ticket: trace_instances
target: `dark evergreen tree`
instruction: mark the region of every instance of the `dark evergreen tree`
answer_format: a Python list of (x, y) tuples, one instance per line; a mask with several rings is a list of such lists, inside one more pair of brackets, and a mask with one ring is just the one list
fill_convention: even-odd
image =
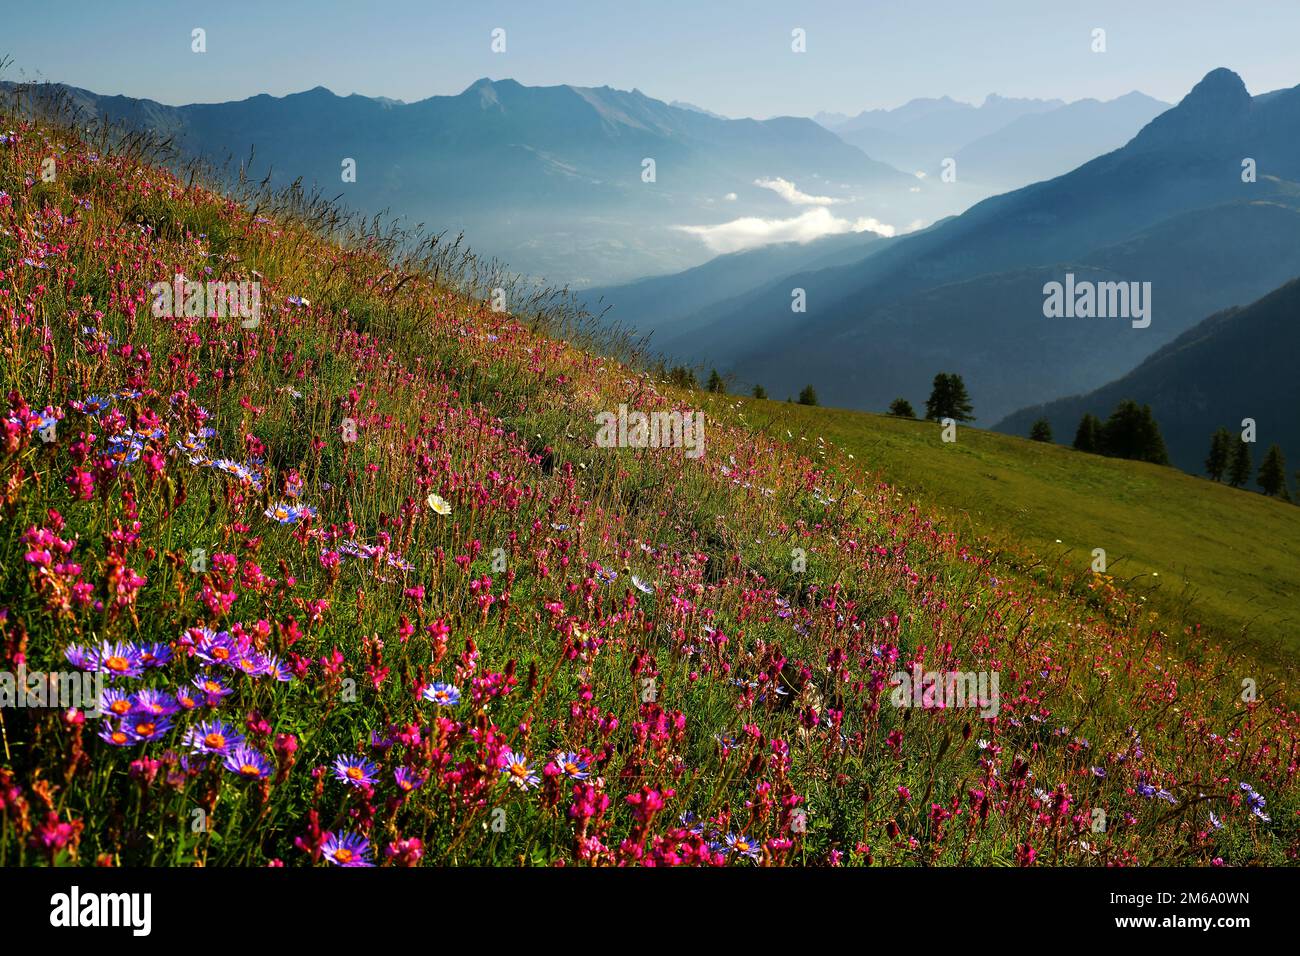
[(954, 373), (939, 373), (934, 378), (930, 397), (926, 403), (926, 419), (933, 421), (950, 418), (958, 422), (974, 421), (973, 407), (961, 376)]
[(1250, 444), (1238, 438), (1234, 446), (1228, 472), (1228, 482), (1233, 487), (1242, 487), (1248, 481), (1253, 468)]
[(1091, 453), (1100, 453), (1100, 434), (1102, 425), (1098, 417), (1090, 413), (1085, 413), (1080, 422), (1076, 432), (1073, 447), (1078, 450)]
[(798, 403), (802, 405), (814, 406), (818, 405), (817, 395), (812, 385), (806, 385), (799, 394)]
[(908, 400), (900, 397), (894, 400), (889, 407), (889, 414), (892, 416), (912, 419), (916, 418), (915, 410)]
[(716, 368), (711, 370), (706, 387), (709, 392), (721, 394), (725, 392), (725, 387), (722, 379)]
[(1045, 418), (1040, 418), (1032, 424), (1029, 435), (1031, 440), (1042, 442), (1051, 442), (1053, 437), (1050, 422)]
[(766, 390), (760, 385), (755, 385), (752, 393), (754, 398), (759, 399), (767, 399), (768, 396)]
[(1285, 461), (1281, 449), (1278, 444), (1274, 443), (1270, 446), (1260, 467), (1256, 483), (1262, 488), (1266, 495), (1273, 496), (1286, 493)]
[(668, 379), (670, 383), (678, 387), (694, 389), (698, 387), (697, 379), (693, 370), (684, 366), (676, 366), (668, 373)]
[(1213, 481), (1222, 481), (1227, 470), (1231, 451), (1231, 433), (1225, 428), (1221, 427), (1213, 433), (1209, 453), (1205, 462), (1206, 473)]
[(1168, 464), (1167, 450), (1149, 405), (1141, 406), (1131, 400), (1123, 400), (1100, 430), (1100, 450), (1105, 455), (1160, 464)]

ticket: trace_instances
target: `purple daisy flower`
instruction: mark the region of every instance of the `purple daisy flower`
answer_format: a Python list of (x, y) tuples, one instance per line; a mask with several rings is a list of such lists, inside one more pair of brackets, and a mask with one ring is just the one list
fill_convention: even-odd
[(244, 744), (244, 738), (228, 725), (219, 719), (195, 724), (185, 735), (185, 744), (197, 753), (206, 753), (228, 755), (232, 749)]
[(506, 774), (510, 782), (522, 790), (534, 788), (540, 783), (540, 778), (529, 766), (524, 756), (507, 750), (502, 752), (499, 761), (499, 769), (501, 773)]
[(327, 835), (322, 847), (322, 853), (331, 864), (347, 867), (368, 867), (373, 866), (369, 859), (369, 841), (360, 835), (347, 833), (337, 834), (331, 832)]
[(394, 776), (397, 787), (404, 793), (410, 793), (422, 786), (425, 781), (423, 777), (417, 775), (407, 767), (403, 766), (397, 768), (394, 772)]
[(336, 758), (334, 765), (336, 776), (341, 781), (354, 787), (373, 786), (375, 781), (375, 775), (378, 771), (377, 766), (363, 757), (357, 756), (350, 757), (341, 755)]
[(461, 699), (461, 691), (456, 687), (446, 683), (435, 683), (429, 687), (425, 689), (422, 696), (426, 700), (443, 707), (455, 707)]
[(206, 629), (200, 631), (198, 641), (194, 647), (194, 656), (204, 663), (211, 665), (227, 665), (238, 655), (238, 648), (228, 632), (223, 631), (216, 633)]
[(738, 855), (748, 857), (757, 862), (760, 858), (760, 843), (745, 835), (728, 834), (725, 840), (727, 850)]
[(162, 643), (153, 643), (142, 645), (139, 649), (141, 661), (144, 667), (160, 668), (171, 662), (173, 655), (172, 646)]
[(269, 776), (272, 769), (271, 764), (259, 750), (245, 744), (241, 744), (232, 748), (223, 761), (225, 768), (246, 779), (263, 779)]
[(165, 717), (155, 717), (145, 714), (128, 716), (122, 723), (122, 727), (132, 738), (136, 742), (150, 742), (159, 739), (172, 729), (172, 723)]
[(564, 752), (556, 756), (555, 763), (563, 775), (579, 780), (586, 779), (589, 775), (587, 761), (580, 758), (575, 752)]
[(115, 746), (128, 746), (136, 742), (120, 723), (116, 728), (108, 721), (104, 721), (104, 725), (98, 735), (101, 739)]
[(196, 709), (199, 705), (198, 697), (189, 688), (182, 686), (176, 690), (175, 699), (180, 710), (188, 711)]
[(109, 714), (119, 718), (125, 717), (132, 712), (134, 705), (134, 696), (125, 691), (106, 687), (100, 698), (99, 706), (102, 713)]
[(105, 640), (99, 648), (88, 652), (87, 660), (93, 662), (93, 670), (108, 674), (110, 678), (137, 678), (143, 675), (144, 665), (139, 649), (130, 643), (116, 642), (111, 644)]
[(180, 709), (175, 699), (165, 691), (150, 689), (139, 691), (135, 696), (131, 713), (154, 717), (165, 717), (174, 714)]
[(194, 687), (204, 694), (209, 706), (214, 706), (223, 698), (233, 693), (232, 689), (228, 688), (218, 679), (206, 676), (195, 677), (192, 683)]

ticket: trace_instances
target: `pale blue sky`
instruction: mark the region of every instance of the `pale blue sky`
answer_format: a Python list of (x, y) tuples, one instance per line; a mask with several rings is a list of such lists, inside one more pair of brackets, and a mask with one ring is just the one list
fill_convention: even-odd
[[(383, 95), (408, 100), (458, 92), (482, 75), (534, 85), (568, 84), (636, 88), (664, 100), (682, 99), (731, 116), (809, 115), (821, 110), (855, 113), (864, 108), (896, 106), (914, 97), (946, 95), (977, 102), (990, 92), (1013, 96), (1108, 99), (1135, 89), (1174, 102), (1211, 68), (1225, 65), (1242, 75), (1252, 94), (1300, 84), (1300, 4), (1297, 0), (1088, 0), (833, 0), (797, 2), (766, 0), (597, 0), (418, 0), (318, 0), (227, 0), (221, 3), (127, 0), (41, 0), (7, 5), (0, 34), (0, 54), (15, 58), (4, 78), (41, 78), (175, 104), (239, 99), (265, 91), (277, 95), (323, 85), (341, 94)], [(790, 32), (797, 26), (807, 31), (807, 53), (791, 53)], [(192, 28), (207, 29), (207, 54), (190, 53)], [(497, 27), (507, 30), (507, 53), (490, 52), (490, 32)], [(1107, 30), (1107, 53), (1091, 53), (1091, 30)]]

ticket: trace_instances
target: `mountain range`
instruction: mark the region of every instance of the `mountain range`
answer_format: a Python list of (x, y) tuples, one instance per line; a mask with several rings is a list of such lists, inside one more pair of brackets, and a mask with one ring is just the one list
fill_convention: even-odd
[(893, 110), (870, 110), (853, 117), (820, 113), (814, 118), (845, 140), (873, 156), (899, 168), (935, 177), (943, 175), (945, 161), (953, 162), (948, 174), (958, 180), (1003, 190), (1058, 176), (1101, 154), (1124, 145), (1140, 128), (1171, 105), (1137, 92), (1108, 101), (1088, 99), (1067, 103), (1060, 100), (1018, 99), (989, 95), (980, 106), (944, 98), (913, 100)]
[[(1175, 107), (1156, 117), (1125, 145), (1064, 175), (983, 201), (964, 213), (912, 235), (889, 239), (855, 263), (793, 271), (681, 321), (690, 331), (665, 335), (656, 344), (668, 354), (716, 364), (742, 382), (763, 384), (773, 395), (792, 394), (812, 382), (824, 403), (881, 410), (896, 396), (923, 401), (936, 371), (963, 373), (982, 422), (995, 422), (1024, 406), (1093, 390), (1122, 375), (1212, 312), (1252, 301), (1300, 274), (1300, 88), (1251, 98), (1237, 74), (1221, 68), (1210, 73)], [(1069, 274), (1083, 281), (1151, 282), (1154, 319), (1146, 329), (1122, 319), (1047, 319), (1043, 313), (1044, 286)], [(804, 289), (807, 313), (792, 312), (792, 291)], [(1245, 159), (1255, 160), (1257, 180), (1244, 182)]]
[[(859, 219), (894, 228), (949, 212), (967, 201), (951, 191), (934, 189), (877, 160), (807, 118), (728, 119), (685, 105), (670, 105), (635, 91), (570, 86), (528, 87), (511, 80), (481, 79), (456, 96), (436, 96), (412, 103), (335, 94), (322, 87), (282, 97), (261, 95), (237, 102), (173, 106), (53, 84), (35, 89), (43, 97), (65, 92), (86, 116), (120, 120), (170, 136), (183, 153), (219, 162), (253, 156), (251, 175), (282, 186), (300, 179), (368, 215), (388, 209), (415, 223), (462, 231), (476, 250), (502, 259), (518, 272), (577, 287), (679, 270), (709, 259), (711, 230), (749, 217), (777, 222), (808, 212), (811, 234), (866, 228)], [(342, 181), (341, 163), (355, 160), (355, 183)]]
[(1120, 401), (1128, 398), (1150, 406), (1161, 428), (1172, 464), (1194, 473), (1202, 471), (1212, 430), (1221, 426), (1239, 433), (1246, 418), (1256, 422), (1257, 448), (1253, 463), (1260, 464), (1264, 449), (1275, 442), (1292, 453), (1291, 466), (1300, 465), (1300, 375), (1296, 374), (1296, 359), (1300, 354), (1300, 282), (1298, 278), (1245, 307), (1231, 307), (1205, 319), (1151, 355), (1128, 374), (1089, 393), (1021, 410), (995, 425), (996, 430), (1024, 435), (1036, 419), (1047, 418), (1057, 441), (1069, 443), (1082, 416), (1089, 412), (1104, 420)]

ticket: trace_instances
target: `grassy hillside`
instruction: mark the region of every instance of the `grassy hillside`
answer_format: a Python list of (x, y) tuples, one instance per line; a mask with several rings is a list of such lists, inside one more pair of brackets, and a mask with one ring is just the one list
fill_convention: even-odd
[[(0, 708), (0, 865), (406, 865), (1283, 864), (1300, 854), (1299, 718), (1256, 659), (1208, 642), (1184, 656), (1143, 602), (1101, 577), (1068, 584), (1021, 568), (878, 478), (861, 455), (757, 429), (726, 398), (676, 390), (600, 352), (571, 315), (500, 311), (466, 293), (476, 276), (428, 246), (402, 256), (398, 236), (347, 226), (299, 195), (228, 198), (144, 163), (138, 151), (0, 114), (0, 602), (0, 673), (82, 671), (104, 678), (103, 717), (84, 703)], [(596, 416), (625, 404), (644, 410), (706, 411), (706, 453), (600, 446)], [(178, 275), (260, 283), (260, 322), (201, 308), (185, 315), (155, 308), (153, 284)], [(899, 690), (910, 669), (999, 679), (988, 705), (911, 698)], [(1242, 699), (1241, 675), (1260, 674), (1258, 697)]]
[(1023, 566), (1075, 575), (1090, 573), (1094, 548), (1105, 548), (1108, 573), (1126, 589), (1142, 596), (1175, 621), (1203, 622), (1222, 639), (1241, 639), (1270, 659), (1293, 668), (1300, 655), (1300, 507), (1188, 475), (1176, 469), (1080, 453), (1066, 447), (1003, 435), (971, 427), (959, 427), (956, 443), (942, 443), (938, 424), (860, 412), (740, 399), (748, 420), (813, 441), (820, 435), (949, 518), (953, 528), (986, 536), (997, 549), (1029, 552), (1016, 560)]

